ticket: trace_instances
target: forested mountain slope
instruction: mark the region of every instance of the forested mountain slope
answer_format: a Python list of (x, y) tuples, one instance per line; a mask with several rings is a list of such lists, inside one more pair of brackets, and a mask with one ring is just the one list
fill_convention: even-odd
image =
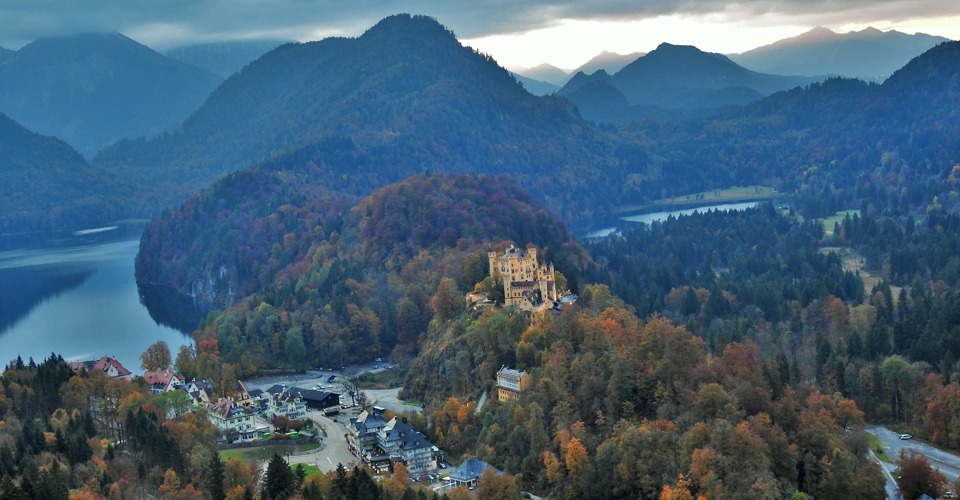
[[(174, 199), (181, 199), (220, 176), (271, 157), (311, 145), (328, 136), (345, 136), (366, 149), (377, 148), (419, 152), (414, 160), (399, 154), (386, 168), (407, 173), (433, 171), (511, 174), (556, 212), (591, 210), (581, 198), (610, 197), (623, 180), (609, 159), (609, 138), (580, 118), (566, 100), (534, 97), (492, 59), (460, 45), (454, 35), (431, 18), (398, 15), (385, 19), (356, 39), (332, 38), (318, 42), (284, 45), (257, 60), (219, 86), (202, 108), (174, 132), (152, 141), (127, 141), (102, 153), (95, 162), (114, 172), (123, 172), (148, 185), (161, 187)], [(594, 195), (586, 185), (600, 187), (604, 195)]]
[(118, 201), (120, 194), (128, 191), (109, 177), (89, 165), (76, 151), (60, 140), (31, 132), (0, 112), (0, 184), (3, 194), (0, 198), (0, 233), (16, 233), (84, 228), (115, 219), (120, 212)]
[(867, 176), (878, 176), (869, 188), (906, 189), (914, 206), (929, 202), (933, 194), (928, 181), (945, 176), (960, 159), (960, 118), (955, 111), (960, 71), (960, 41), (941, 44), (914, 59), (881, 85), (846, 79), (834, 79), (778, 93), (743, 108), (722, 112), (708, 119), (688, 120), (678, 124), (643, 122), (626, 125), (620, 130), (650, 155), (643, 187), (638, 187), (636, 192), (695, 192), (722, 186), (765, 183), (800, 196), (800, 206), (807, 215), (832, 214), (840, 205), (854, 203), (855, 191)]
[(93, 157), (98, 150), (120, 139), (155, 135), (174, 127), (187, 118), (222, 80), (217, 75), (166, 57), (118, 33), (94, 33), (39, 39), (25, 46), (10, 55), (0, 67), (0, 111), (15, 119), (31, 130), (60, 138), (88, 157)]

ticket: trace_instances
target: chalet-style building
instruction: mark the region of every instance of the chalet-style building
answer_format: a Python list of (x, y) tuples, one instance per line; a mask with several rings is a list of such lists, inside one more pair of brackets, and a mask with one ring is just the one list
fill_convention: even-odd
[(384, 408), (375, 407), (368, 411), (363, 411), (356, 419), (351, 419), (350, 432), (347, 436), (349, 449), (365, 464), (378, 471), (388, 470), (394, 462), (403, 462), (410, 472), (419, 472), (436, 469), (438, 450), (422, 433), (415, 430), (403, 420), (395, 417), (388, 422), (384, 417)]
[(436, 469), (439, 450), (424, 435), (413, 428), (404, 420), (394, 416), (380, 431), (378, 438), (378, 443), (384, 454), (389, 458), (390, 462), (403, 462), (411, 473), (419, 472)]
[(148, 371), (143, 374), (144, 379), (150, 387), (152, 394), (158, 394), (163, 392), (167, 392), (183, 388), (185, 385), (184, 377), (167, 369), (162, 371)]
[(72, 362), (68, 365), (77, 373), (84, 371), (91, 373), (102, 373), (109, 377), (130, 380), (132, 373), (127, 369), (116, 359), (108, 356), (104, 356), (98, 360)]
[(206, 405), (208, 410), (208, 417), (213, 424), (220, 432), (227, 442), (241, 441), (246, 442), (259, 438), (270, 431), (269, 427), (258, 422), (256, 411), (245, 408), (237, 404), (233, 398), (223, 397), (216, 404)]
[(499, 401), (506, 401), (518, 398), (521, 392), (525, 389), (528, 382), (528, 376), (526, 372), (513, 369), (503, 366), (497, 373), (497, 393)]
[(265, 396), (266, 407), (263, 411), (264, 417), (271, 420), (278, 417), (283, 416), (290, 420), (296, 420), (301, 421), (306, 420), (306, 405), (294, 391), (278, 386), (272, 388), (267, 390)]
[(214, 384), (209, 380), (198, 380), (194, 379), (184, 385), (184, 390), (189, 393), (194, 400), (196, 404), (204, 405), (211, 404), (212, 398), (216, 391)]
[(448, 483), (449, 488), (454, 488), (459, 486), (463, 486), (471, 490), (476, 488), (480, 478), (485, 470), (489, 468), (494, 470), (497, 475), (501, 475), (502, 472), (488, 463), (474, 458), (469, 458), (462, 464), (453, 470), (446, 479)]
[(502, 280), (504, 289), (504, 303), (506, 307), (515, 306), (524, 311), (541, 311), (551, 308), (557, 300), (557, 293), (555, 281), (555, 272), (553, 264), (541, 265), (537, 259), (537, 249), (531, 245), (525, 251), (512, 246), (502, 254), (495, 252), (488, 252), (490, 273), (492, 277), (500, 276)]
[(380, 407), (374, 407), (369, 410), (362, 411), (357, 417), (350, 420), (349, 432), (347, 435), (348, 447), (353, 454), (364, 463), (377, 470), (383, 471), (389, 468), (389, 459), (381, 456), (382, 454), (377, 452), (377, 437), (381, 429), (386, 426), (387, 421), (384, 417), (384, 409)]

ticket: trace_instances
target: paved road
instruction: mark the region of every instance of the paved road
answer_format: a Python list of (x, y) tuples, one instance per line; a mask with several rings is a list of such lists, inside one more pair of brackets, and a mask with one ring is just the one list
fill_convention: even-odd
[[(923, 455), (928, 458), (932, 466), (940, 471), (951, 483), (955, 482), (960, 475), (960, 456), (937, 448), (914, 439), (904, 440), (899, 439), (899, 434), (883, 426), (868, 426), (867, 431), (875, 435), (881, 442), (888, 456), (893, 460), (899, 459), (901, 451)], [(890, 464), (883, 464), (893, 471), (897, 466)]]
[(367, 400), (368, 404), (382, 407), (390, 410), (396, 413), (410, 412), (411, 413), (418, 413), (422, 411), (422, 406), (408, 404), (402, 401), (399, 397), (400, 388), (395, 388), (391, 389), (365, 389), (360, 390), (367, 395)]
[(902, 500), (902, 496), (899, 490), (899, 487), (892, 475), (893, 470), (887, 466), (893, 464), (886, 464), (880, 460), (872, 449), (870, 449), (869, 454), (874, 461), (879, 464), (886, 479), (885, 489), (888, 500)]
[(289, 456), (290, 464), (296, 464), (301, 463), (309, 465), (316, 465), (322, 472), (334, 471), (341, 462), (349, 470), (356, 462), (356, 458), (349, 450), (344, 436), (347, 431), (343, 424), (334, 421), (322, 415), (322, 412), (314, 411), (308, 411), (308, 417), (325, 430), (326, 435), (323, 439), (323, 446), (312, 453), (300, 455)]

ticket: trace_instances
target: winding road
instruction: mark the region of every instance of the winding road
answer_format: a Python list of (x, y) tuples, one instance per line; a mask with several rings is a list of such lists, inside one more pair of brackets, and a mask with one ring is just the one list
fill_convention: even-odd
[[(866, 430), (877, 437), (888, 455), (893, 460), (899, 459), (901, 452), (909, 454), (917, 454), (925, 456), (933, 467), (940, 471), (952, 485), (960, 475), (960, 456), (940, 449), (914, 439), (900, 439), (899, 434), (883, 426), (869, 425)], [(888, 479), (887, 489), (889, 498), (901, 498), (897, 487), (895, 496), (891, 496), (890, 483), (894, 481), (893, 476), (897, 467), (895, 464), (880, 462)]]

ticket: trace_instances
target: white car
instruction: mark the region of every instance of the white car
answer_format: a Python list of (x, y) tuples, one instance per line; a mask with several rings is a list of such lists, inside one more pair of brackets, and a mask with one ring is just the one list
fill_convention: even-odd
[(904, 440), (908, 440), (912, 438), (912, 435), (908, 434), (900, 434), (899, 437), (899, 439)]

